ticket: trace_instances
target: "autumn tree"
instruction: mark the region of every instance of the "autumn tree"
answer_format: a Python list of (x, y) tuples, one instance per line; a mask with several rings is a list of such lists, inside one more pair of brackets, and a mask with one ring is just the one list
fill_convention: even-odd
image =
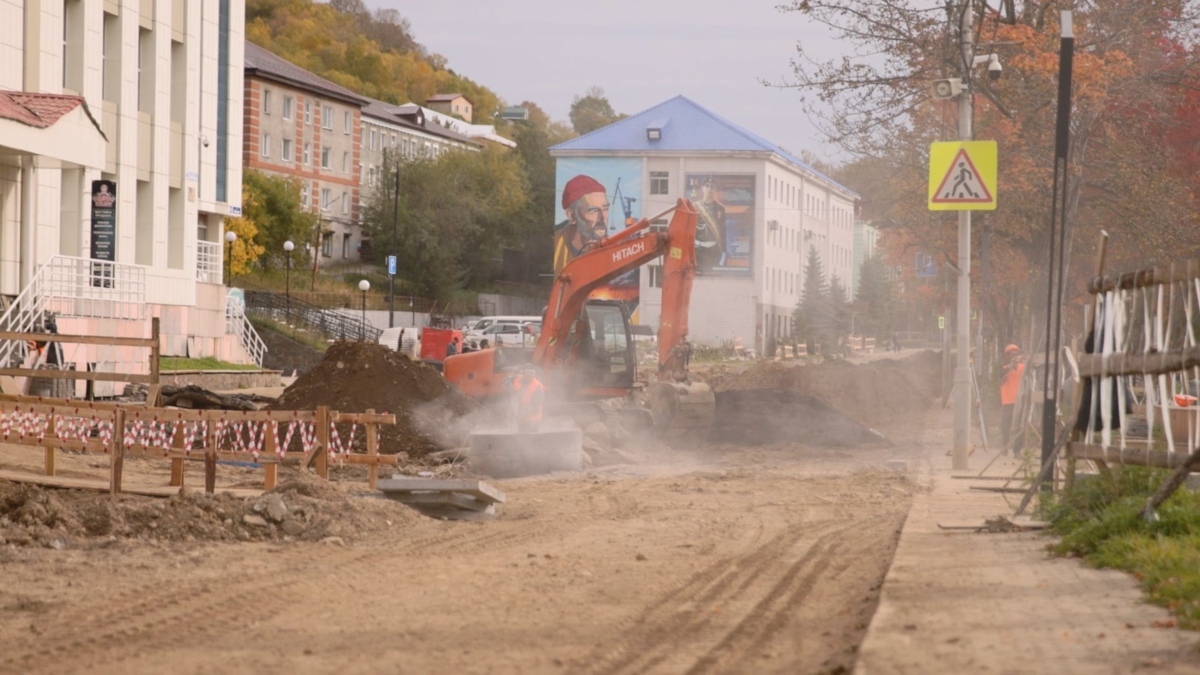
[(302, 242), (311, 241), (317, 224), (316, 216), (301, 207), (301, 182), (297, 179), (247, 169), (243, 174), (242, 218), (233, 220), (238, 237), (235, 247), (241, 251), (235, 250), (233, 262), (248, 265), (255, 262), (263, 269), (277, 269), (283, 262), (285, 241)]
[[(921, 250), (934, 256), (942, 270), (953, 270), (957, 262), (957, 238), (952, 215), (932, 214), (925, 208), (929, 142), (957, 138), (957, 102), (931, 100), (930, 80), (957, 76), (974, 102), (975, 138), (997, 140), (1000, 154), (999, 209), (975, 218), (975, 298), (993, 335), (1026, 334), (1044, 301), (1051, 202), (1059, 17), (1056, 3), (1034, 0), (1001, 2), (997, 7), (981, 0), (972, 0), (976, 54), (998, 53), (1005, 75), (994, 82), (964, 64), (958, 45), (960, 17), (969, 3), (957, 0), (940, 7), (908, 0), (795, 0), (785, 8), (830, 28), (834, 36), (864, 53), (889, 55), (878, 59), (826, 59), (798, 45), (791, 85), (807, 92), (801, 103), (827, 136), (859, 159), (845, 182), (866, 196), (874, 224), (881, 230), (880, 247), (907, 286), (952, 297), (953, 284), (914, 284), (913, 254)], [(1111, 0), (1074, 2), (1076, 46), (1067, 224), (1068, 297), (1079, 294), (1092, 265), (1075, 262), (1090, 255), (1101, 227), (1113, 234), (1109, 264), (1121, 269), (1168, 260), (1193, 250), (1198, 222), (1195, 195), (1180, 168), (1198, 149), (1174, 146), (1168, 139), (1196, 125), (1178, 113), (1196, 80), (1197, 0)]]

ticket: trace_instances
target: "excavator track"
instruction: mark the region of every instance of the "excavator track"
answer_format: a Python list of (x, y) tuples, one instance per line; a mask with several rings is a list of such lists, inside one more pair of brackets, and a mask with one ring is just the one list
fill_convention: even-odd
[(653, 417), (655, 434), (670, 444), (693, 444), (707, 440), (715, 411), (715, 396), (707, 384), (696, 382), (691, 383), (665, 382), (653, 382), (646, 389), (647, 404)]

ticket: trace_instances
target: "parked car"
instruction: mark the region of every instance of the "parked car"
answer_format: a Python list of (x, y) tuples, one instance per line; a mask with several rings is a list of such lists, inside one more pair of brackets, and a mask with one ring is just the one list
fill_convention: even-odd
[(657, 333), (648, 325), (630, 324), (630, 329), (632, 337), (635, 342), (648, 342), (652, 344), (657, 344)]
[(540, 326), (541, 316), (528, 316), (510, 315), (508, 316), (486, 316), (477, 320), (476, 323), (467, 330), (463, 331), (464, 338), (469, 346), (478, 343), (487, 329), (500, 322), (516, 324), (531, 323), (537, 322)]
[(473, 337), (467, 337), (467, 344), (473, 349), (479, 349), (483, 340), (487, 340), (489, 347), (506, 346), (523, 346), (530, 347), (535, 345), (541, 330), (541, 323), (526, 321), (521, 322), (505, 321), (497, 321)]

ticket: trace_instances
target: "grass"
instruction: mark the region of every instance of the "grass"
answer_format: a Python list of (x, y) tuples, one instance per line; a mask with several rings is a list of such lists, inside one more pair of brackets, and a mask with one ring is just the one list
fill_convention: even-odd
[(161, 371), (204, 370), (261, 370), (258, 366), (251, 364), (235, 364), (222, 361), (213, 357), (193, 358), (171, 357), (161, 357), (159, 365)]
[(1138, 515), (1147, 499), (1169, 474), (1165, 471), (1131, 467), (1119, 467), (1104, 475), (1100, 475), (1078, 482), (1071, 491), (1063, 493), (1046, 507), (1046, 515), (1062, 539), (1054, 548), (1059, 555), (1082, 557), (1095, 566), (1129, 571), (1137, 578), (1151, 601), (1172, 610), (1183, 628), (1200, 629), (1200, 495), (1182, 487), (1158, 510), (1158, 522), (1148, 523)]

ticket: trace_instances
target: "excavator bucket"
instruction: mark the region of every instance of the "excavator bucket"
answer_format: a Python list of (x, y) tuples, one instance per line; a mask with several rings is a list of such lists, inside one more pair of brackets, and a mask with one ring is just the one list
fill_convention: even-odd
[(647, 404), (653, 417), (655, 434), (668, 443), (697, 443), (707, 439), (715, 411), (715, 396), (707, 384), (697, 382), (687, 383), (660, 381), (651, 383), (646, 390)]

